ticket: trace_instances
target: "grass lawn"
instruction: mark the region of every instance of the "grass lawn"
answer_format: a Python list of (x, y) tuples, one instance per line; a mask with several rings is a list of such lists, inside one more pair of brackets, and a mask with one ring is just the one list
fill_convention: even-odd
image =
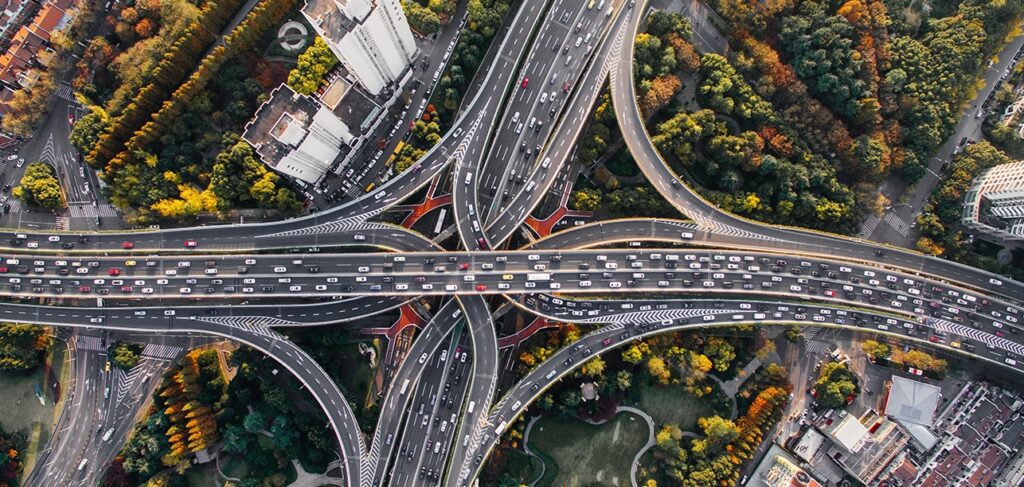
[[(695, 431), (698, 418), (715, 414), (713, 406), (708, 400), (701, 398), (696, 398), (682, 390), (681, 386), (673, 386), (658, 388), (653, 386), (636, 384), (640, 397), (638, 407), (651, 415), (655, 423), (659, 427), (665, 424), (675, 424), (685, 431)], [(727, 410), (724, 414), (728, 414)]]
[(508, 449), (505, 453), (508, 458), (508, 465), (506, 470), (512, 478), (520, 479), (524, 483), (528, 484), (540, 474), (540, 462), (533, 457), (517, 449)]
[(558, 465), (558, 470), (553, 479), (548, 474), (538, 485), (543, 487), (553, 485), (571, 487), (598, 485), (620, 486), (630, 484), (629, 474), (633, 456), (647, 442), (648, 432), (646, 423), (642, 419), (624, 412), (605, 424), (594, 425), (580, 421), (554, 417), (545, 417), (537, 421), (530, 433), (529, 448), (549, 454)]

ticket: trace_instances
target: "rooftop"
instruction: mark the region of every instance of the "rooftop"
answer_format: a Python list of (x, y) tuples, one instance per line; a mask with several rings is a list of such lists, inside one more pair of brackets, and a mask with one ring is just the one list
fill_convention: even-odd
[(937, 386), (898, 376), (893, 376), (885, 407), (885, 414), (899, 420), (931, 427), (935, 412), (940, 400), (941, 389)]

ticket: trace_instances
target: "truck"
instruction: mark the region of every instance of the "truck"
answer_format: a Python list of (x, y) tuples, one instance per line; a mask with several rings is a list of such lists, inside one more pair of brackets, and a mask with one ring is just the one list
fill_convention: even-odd
[(528, 273), (527, 278), (528, 281), (541, 281), (545, 282), (551, 280), (551, 275), (548, 273)]

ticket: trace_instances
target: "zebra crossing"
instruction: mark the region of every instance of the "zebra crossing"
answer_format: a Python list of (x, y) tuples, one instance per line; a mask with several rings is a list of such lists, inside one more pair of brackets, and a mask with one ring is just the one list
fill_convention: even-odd
[(69, 216), (75, 218), (91, 218), (96, 216), (105, 217), (117, 217), (119, 216), (116, 208), (109, 204), (99, 205), (95, 208), (90, 204), (86, 205), (71, 205), (69, 208)]
[(183, 351), (183, 347), (178, 347), (159, 344), (147, 344), (143, 350), (141, 355), (144, 357), (164, 359), (173, 359), (179, 355)]
[[(805, 347), (807, 354), (813, 355), (827, 353), (833, 344), (816, 340), (806, 340), (806, 345)], [(818, 329), (814, 327), (810, 328)]]
[(8, 204), (10, 204), (10, 212), (16, 213), (22, 210), (22, 203), (19, 199), (13, 198), (8, 199)]
[(910, 231), (911, 225), (902, 220), (895, 212), (887, 212), (883, 220), (892, 228), (905, 238), (907, 237)]
[(67, 216), (55, 216), (55, 230), (66, 230), (70, 228), (70, 218)]
[(878, 225), (882, 220), (876, 215), (871, 214), (867, 217), (862, 225), (860, 232), (858, 234), (858, 238), (868, 238), (874, 231)]
[(73, 102), (76, 101), (74, 96), (73, 91), (71, 86), (63, 83), (61, 83), (56, 92), (57, 96), (62, 99)]
[(81, 350), (102, 351), (106, 351), (107, 347), (103, 345), (105, 341), (98, 337), (77, 335), (75, 341), (76, 347)]

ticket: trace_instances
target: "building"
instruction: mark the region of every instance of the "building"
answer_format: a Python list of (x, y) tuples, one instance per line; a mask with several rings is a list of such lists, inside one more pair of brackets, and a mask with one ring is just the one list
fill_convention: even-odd
[(941, 399), (941, 388), (933, 385), (898, 376), (893, 376), (889, 385), (884, 411), (885, 415), (896, 421), (907, 430), (911, 437), (914, 447), (920, 451), (927, 451), (934, 447), (938, 441), (938, 437), (932, 429), (936, 410)]
[(7, 102), (18, 89), (31, 87), (39, 77), (39, 70), (49, 65), (55, 50), (49, 45), (52, 34), (64, 28), (70, 21), (72, 17), (68, 10), (73, 6), (71, 0), (50, 0), (41, 6), (29, 22), (24, 22), (8, 37), (3, 38), (8, 47), (0, 56), (0, 103)]
[(961, 223), (970, 230), (997, 242), (1007, 242), (1020, 243), (1024, 242), (1024, 160), (993, 167), (980, 174), (974, 181), (964, 197)]
[(283, 84), (271, 92), (270, 99), (260, 106), (253, 120), (246, 125), (242, 138), (254, 147), (263, 162), (278, 172), (308, 184), (318, 184), (339, 158), (348, 153), (355, 138), (348, 125), (333, 112), (314, 98), (296, 93), (288, 86)]
[(870, 410), (858, 418), (840, 409), (837, 414), (822, 419), (814, 425), (826, 435), (833, 443), (826, 454), (845, 471), (863, 484), (869, 485), (893, 464), (894, 460), (903, 453), (909, 441), (909, 436), (900, 425)]
[(799, 467), (799, 461), (777, 445), (773, 443), (765, 454), (755, 470), (751, 474), (746, 486), (751, 487), (823, 487), (820, 483), (808, 472)]
[(400, 86), (411, 72), (411, 66), (417, 55), (415, 41), (399, 0), (307, 0), (302, 12), (354, 79), (373, 95), (378, 95), (390, 88)]

